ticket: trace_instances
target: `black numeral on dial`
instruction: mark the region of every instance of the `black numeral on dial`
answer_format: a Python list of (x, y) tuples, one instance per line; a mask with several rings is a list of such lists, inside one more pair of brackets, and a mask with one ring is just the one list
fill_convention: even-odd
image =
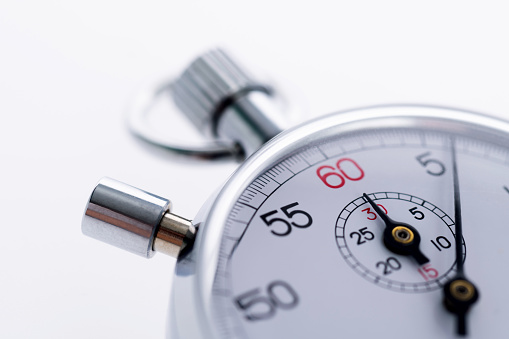
[[(266, 225), (270, 227), (274, 224), (284, 225), (283, 231), (275, 231), (273, 228), (271, 231), (274, 235), (279, 236), (286, 236), (290, 234), (292, 230), (292, 226), (299, 228), (306, 228), (312, 225), (313, 220), (310, 214), (302, 210), (292, 209), (300, 204), (297, 203), (299, 202), (295, 202), (279, 208), (283, 213), (285, 217), (274, 216), (280, 212), (275, 210), (268, 212), (260, 216), (260, 217)], [(300, 222), (289, 221), (298, 215), (302, 216), (298, 218)]]
[(427, 168), (427, 173), (434, 176), (440, 176), (444, 174), (446, 169), (444, 164), (440, 161), (431, 157), (431, 152), (427, 152), (417, 156), (416, 159), (423, 167)]
[(381, 261), (377, 262), (376, 266), (377, 268), (381, 268), (383, 270), (383, 274), (386, 275), (390, 274), (395, 271), (401, 269), (401, 263), (394, 257), (390, 257), (385, 260), (386, 261)]
[(234, 299), (236, 306), (243, 312), (246, 319), (250, 321), (266, 320), (275, 316), (277, 309), (289, 310), (295, 308), (298, 304), (299, 298), (296, 292), (287, 282), (277, 280), (279, 281), (274, 281), (267, 285), (265, 293), (259, 288), (252, 289), (240, 295)]
[(424, 219), (425, 216), (424, 213), (418, 210), (417, 207), (412, 207), (414, 208), (409, 209), (409, 212), (413, 215), (415, 219), (420, 220)]
[(366, 243), (366, 241), (370, 241), (374, 239), (375, 235), (371, 232), (367, 230), (367, 227), (364, 227), (355, 232), (351, 232), (349, 236), (352, 238), (357, 237), (357, 245), (360, 245)]
[(435, 240), (430, 240), (432, 244), (436, 247), (438, 251), (442, 251), (442, 249), (447, 249), (451, 247), (451, 243), (446, 237), (442, 236), (438, 236)]

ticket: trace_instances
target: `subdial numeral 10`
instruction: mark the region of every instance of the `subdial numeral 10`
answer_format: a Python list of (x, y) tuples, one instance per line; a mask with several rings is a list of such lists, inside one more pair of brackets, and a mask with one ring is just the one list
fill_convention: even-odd
[(436, 247), (438, 251), (442, 251), (442, 249), (447, 249), (451, 247), (451, 243), (446, 237), (442, 236), (438, 236), (435, 240), (430, 240), (432, 244)]

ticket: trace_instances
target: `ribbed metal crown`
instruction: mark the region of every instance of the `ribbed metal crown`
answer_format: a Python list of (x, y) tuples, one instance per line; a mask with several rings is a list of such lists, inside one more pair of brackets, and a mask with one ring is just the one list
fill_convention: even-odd
[(204, 54), (194, 61), (172, 85), (172, 95), (176, 104), (202, 132), (214, 133), (215, 124), (220, 114), (228, 105), (239, 97), (251, 91), (259, 91), (270, 94), (270, 88), (256, 81), (249, 75), (223, 51), (219, 49), (215, 49)]

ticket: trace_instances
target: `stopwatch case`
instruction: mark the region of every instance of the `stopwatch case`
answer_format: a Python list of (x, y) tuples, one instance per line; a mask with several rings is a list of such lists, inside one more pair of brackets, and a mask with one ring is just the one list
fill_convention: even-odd
[[(207, 201), (193, 221), (199, 230), (193, 248), (179, 257), (176, 266), (176, 274), (174, 279), (167, 332), (169, 338), (218, 338), (212, 315), (212, 289), (225, 222), (235, 202), (250, 183), (266, 170), (303, 148), (322, 143), (330, 138), (357, 132), (382, 129), (408, 128), (446, 132), (458, 135), (480, 136), (484, 140), (507, 146), (509, 138), (509, 123), (473, 112), (443, 107), (407, 105), (369, 107), (335, 113), (310, 121), (281, 133), (266, 144), (244, 162), (219, 190), (216, 194)], [(312, 247), (306, 250), (312, 251)]]

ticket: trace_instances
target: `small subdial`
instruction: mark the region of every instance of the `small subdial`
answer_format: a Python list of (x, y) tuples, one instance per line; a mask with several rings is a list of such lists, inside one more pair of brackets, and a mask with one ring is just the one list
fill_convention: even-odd
[[(342, 210), (337, 219), (335, 232), (337, 244), (341, 254), (347, 263), (359, 274), (366, 279), (382, 287), (402, 292), (425, 292), (435, 290), (441, 287), (455, 274), (454, 221), (441, 209), (429, 202), (415, 196), (394, 192), (378, 192), (367, 195), (389, 216), (394, 219), (411, 225), (417, 229), (421, 238), (420, 249), (431, 261), (421, 266), (411, 257), (397, 254), (391, 251), (384, 245), (383, 236), (385, 225), (381, 218), (373, 209), (366, 199), (362, 197), (357, 198), (351, 202)], [(405, 237), (409, 235), (402, 232), (397, 237)]]

